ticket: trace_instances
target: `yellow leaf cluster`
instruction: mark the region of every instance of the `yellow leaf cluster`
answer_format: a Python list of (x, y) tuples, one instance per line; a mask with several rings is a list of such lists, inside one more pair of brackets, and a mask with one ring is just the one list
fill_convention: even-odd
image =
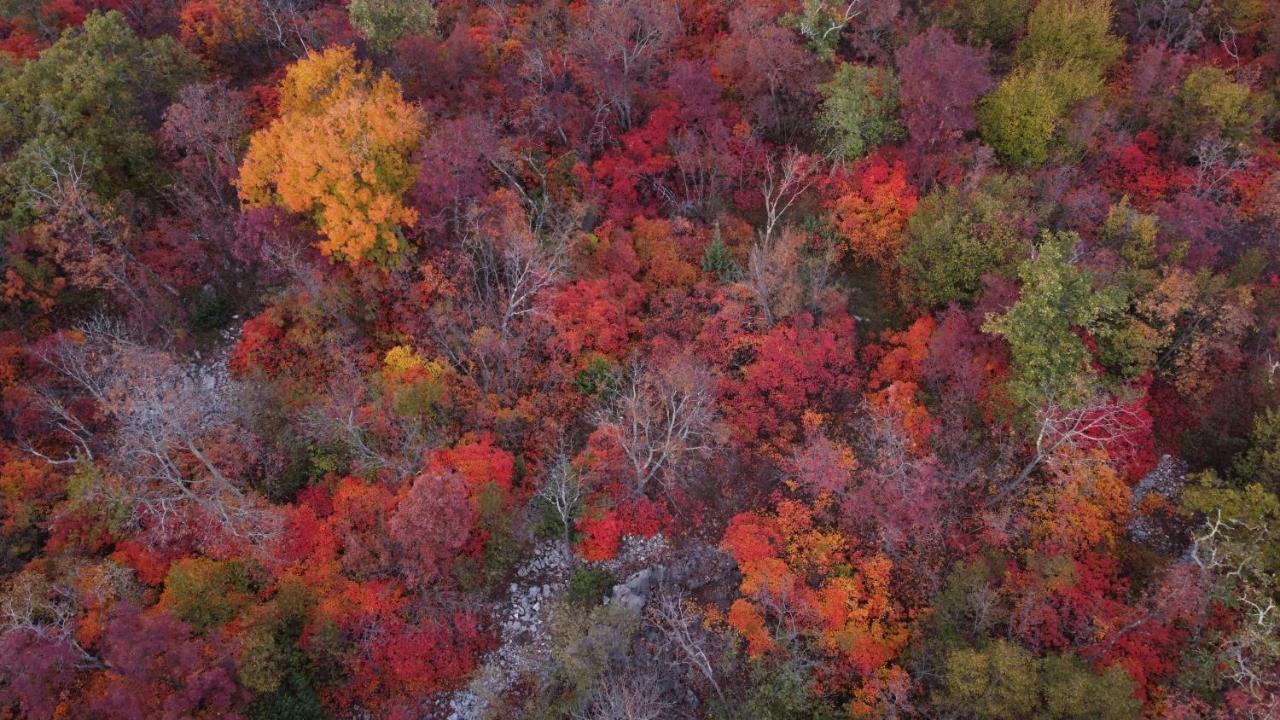
[(277, 206), (312, 217), (323, 236), (319, 248), (323, 254), (354, 262), (367, 259), (384, 264), (403, 248), (402, 226), (413, 226), (418, 213), (403, 204), (402, 197), (414, 180), (414, 168), (410, 159), (425, 127), (417, 110), (403, 100), (397, 83), (385, 74), (374, 77), (368, 68), (358, 63), (351, 48), (337, 47), (310, 56), (292, 65), (280, 86), (280, 117), (253, 136), (240, 173), (240, 197), (247, 207)]
[(427, 377), (433, 379), (444, 373), (444, 366), (438, 360), (426, 360), (412, 348), (406, 345), (396, 345), (386, 352), (383, 360), (384, 368), (392, 374), (422, 373)]

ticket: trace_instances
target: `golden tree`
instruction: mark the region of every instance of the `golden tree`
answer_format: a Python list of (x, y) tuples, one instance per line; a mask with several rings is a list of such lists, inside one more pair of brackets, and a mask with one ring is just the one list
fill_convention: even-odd
[(249, 208), (273, 205), (311, 216), (324, 237), (319, 247), (322, 253), (352, 262), (365, 259), (384, 264), (405, 246), (401, 226), (412, 226), (418, 213), (403, 204), (402, 197), (416, 175), (410, 159), (424, 128), (418, 111), (403, 100), (397, 83), (385, 74), (374, 76), (368, 68), (358, 63), (351, 48), (336, 46), (291, 65), (280, 87), (280, 115), (266, 128), (254, 134), (240, 173), (240, 197)]

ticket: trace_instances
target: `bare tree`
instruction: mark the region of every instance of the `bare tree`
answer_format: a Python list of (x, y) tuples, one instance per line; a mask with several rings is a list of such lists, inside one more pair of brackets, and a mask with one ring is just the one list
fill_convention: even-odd
[(796, 228), (789, 227), (770, 240), (763, 234), (758, 235), (749, 253), (746, 277), (744, 283), (754, 296), (767, 324), (773, 325), (779, 317), (784, 317), (805, 307), (816, 308), (828, 286), (831, 269), (835, 261), (833, 248), (811, 248), (812, 237)]
[(1017, 476), (1003, 487), (988, 501), (989, 505), (1001, 502), (1025, 484), (1035, 470), (1061, 450), (1088, 445), (1131, 446), (1136, 442), (1135, 436), (1142, 423), (1138, 411), (1131, 405), (1123, 404), (1107, 396), (1098, 396), (1093, 401), (1076, 408), (1066, 407), (1054, 402), (1047, 403), (1037, 412), (1034, 452)]
[[(81, 457), (54, 458), (40, 449), (40, 444), (28, 438), (23, 442), (31, 451), (53, 462), (100, 459), (107, 476), (92, 491), (104, 499), (134, 508), (134, 521), (150, 520), (153, 529), (163, 535), (187, 508), (196, 508), (217, 520), (228, 533), (251, 540), (262, 540), (272, 532), (254, 495), (245, 491), (232, 473), (247, 463), (246, 434), (231, 418), (224, 376), (218, 369), (181, 366), (170, 354), (135, 343), (120, 323), (100, 317), (63, 336), (38, 356), (60, 377), (62, 383), (39, 388), (38, 395), (54, 429), (73, 443)], [(92, 423), (70, 408), (83, 398), (93, 402), (98, 417)]]
[(534, 496), (553, 511), (562, 527), (562, 539), (567, 547), (571, 542), (571, 532), (576, 514), (580, 510), (583, 497), (582, 488), (565, 452), (560, 452), (553, 462), (542, 485)]
[(315, 4), (309, 0), (263, 0), (260, 5), (263, 18), (260, 29), (267, 42), (282, 49), (294, 58), (305, 57), (315, 43), (310, 41), (305, 14)]
[(766, 222), (761, 230), (761, 243), (768, 245), (772, 240), (786, 214), (800, 197), (817, 182), (821, 164), (814, 158), (790, 147), (783, 156), (764, 163), (765, 174), (760, 186), (760, 192), (763, 198)]
[(661, 720), (668, 718), (672, 705), (666, 700), (652, 673), (635, 672), (624, 675), (617, 674), (606, 677), (592, 695), (586, 712), (578, 715), (581, 720)]
[(154, 313), (154, 303), (148, 301), (148, 287), (158, 288), (172, 298), (180, 294), (174, 287), (137, 258), (129, 247), (133, 227), (120, 214), (109, 211), (90, 188), (87, 161), (75, 155), (61, 155), (41, 145), (36, 151), (36, 161), (41, 172), (21, 179), (20, 191), (34, 212), (47, 219), (43, 229), (52, 241), (54, 260), (67, 271), (71, 283), (90, 288), (100, 288), (123, 293), (138, 314)]
[(1203, 43), (1205, 39), (1205, 27), (1211, 18), (1213, 10), (1211, 5), (1180, 0), (1131, 0), (1137, 25), (1136, 37), (1145, 42), (1158, 42), (1178, 52), (1188, 52)]
[(449, 298), (429, 320), (429, 331), (435, 344), (458, 371), (474, 379), (483, 389), (500, 392), (514, 388), (527, 377), (520, 365), (526, 340), (525, 321), (539, 314), (538, 297), (562, 278), (569, 259), (569, 250), (581, 209), (573, 204), (559, 206), (548, 200), (545, 186), (535, 190), (526, 188), (516, 177), (512, 169), (496, 164), (510, 178), (511, 189), (497, 195), (488, 203), (471, 209), (462, 243), (463, 252), (456, 272), (465, 279), (458, 293)]
[(633, 365), (623, 386), (615, 398), (597, 414), (597, 423), (613, 427), (627, 461), (633, 496), (643, 494), (653, 482), (659, 482), (665, 487), (676, 480), (680, 472), (687, 470), (691, 460), (711, 452), (715, 414), (711, 374), (691, 357), (683, 356), (648, 366), (638, 362)]
[(677, 662), (695, 671), (704, 678), (721, 701), (725, 700), (711, 657), (712, 639), (705, 628), (702, 614), (694, 609), (670, 587), (663, 585), (654, 595), (647, 606), (650, 617), (668, 645), (679, 656)]
[(1239, 612), (1239, 622), (1220, 644), (1219, 650), (1227, 661), (1227, 676), (1267, 710), (1277, 709), (1275, 699), (1280, 696), (1280, 675), (1276, 670), (1280, 654), (1280, 610), (1274, 596), (1275, 576), (1266, 558), (1274, 550), (1276, 539), (1267, 522), (1249, 522), (1239, 518), (1225, 517), (1220, 509), (1209, 514), (1188, 550), (1188, 557), (1206, 578), (1213, 582), (1225, 603)]
[(829, 3), (818, 0), (808, 0), (805, 4), (810, 11), (802, 16), (798, 29), (801, 35), (813, 43), (822, 45), (833, 42), (833, 36), (838, 38), (841, 32), (854, 20), (864, 13), (868, 4), (867, 0), (838, 0), (832, 8)]
[(1196, 163), (1193, 190), (1196, 195), (1211, 199), (1219, 199), (1229, 179), (1249, 165), (1250, 161), (1247, 155), (1239, 151), (1239, 147), (1228, 140), (1215, 134), (1202, 137), (1197, 143), (1194, 152)]
[(36, 571), (26, 570), (11, 577), (0, 594), (0, 634), (19, 633), (57, 643), (65, 643), (79, 655), (78, 664), (84, 667), (98, 667), (100, 661), (77, 640), (75, 635), (76, 621), (82, 610), (76, 599), (76, 588), (52, 583)]
[(676, 3), (669, 0), (596, 0), (590, 4), (582, 25), (575, 30), (569, 45), (570, 52), (577, 58), (580, 71), (596, 94), (598, 108), (612, 110), (622, 131), (630, 129), (635, 121), (635, 93), (643, 86), (652, 70), (683, 33)]
[(303, 419), (302, 429), (305, 434), (322, 443), (335, 443), (350, 452), (353, 466), (359, 472), (389, 471), (402, 481), (420, 472), (426, 452), (439, 443), (427, 419), (417, 414), (406, 417), (393, 413), (370, 415), (366, 408), (377, 406), (367, 383), (357, 365), (344, 355), (340, 358), (322, 402), (316, 404)]

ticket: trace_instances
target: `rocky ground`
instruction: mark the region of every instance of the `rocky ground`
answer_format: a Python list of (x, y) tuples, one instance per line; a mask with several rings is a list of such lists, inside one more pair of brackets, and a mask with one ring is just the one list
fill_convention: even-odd
[[(542, 672), (551, 664), (551, 639), (548, 625), (553, 605), (564, 597), (576, 561), (559, 541), (547, 541), (537, 546), (531, 558), (516, 570), (516, 580), (508, 586), (505, 599), (496, 606), (493, 616), (499, 632), (499, 644), (489, 655), (467, 688), (453, 694), (448, 703), (448, 720), (479, 720), (486, 717), (489, 708), (521, 677)], [(653, 569), (670, 549), (662, 535), (651, 538), (625, 537), (618, 558), (599, 564), (617, 577), (629, 577), (628, 581), (615, 586), (607, 602), (621, 602), (638, 610), (643, 607), (644, 599), (656, 576)]]

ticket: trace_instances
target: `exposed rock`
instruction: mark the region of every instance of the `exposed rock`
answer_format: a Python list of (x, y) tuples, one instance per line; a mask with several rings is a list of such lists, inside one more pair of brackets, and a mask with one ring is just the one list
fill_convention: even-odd
[(1187, 482), (1187, 468), (1184, 461), (1164, 454), (1155, 468), (1142, 478), (1134, 488), (1132, 496), (1133, 515), (1127, 529), (1132, 541), (1162, 553), (1176, 555), (1184, 544), (1175, 531), (1160, 522), (1160, 517), (1156, 514), (1143, 512), (1144, 502), (1155, 495), (1173, 501)]

